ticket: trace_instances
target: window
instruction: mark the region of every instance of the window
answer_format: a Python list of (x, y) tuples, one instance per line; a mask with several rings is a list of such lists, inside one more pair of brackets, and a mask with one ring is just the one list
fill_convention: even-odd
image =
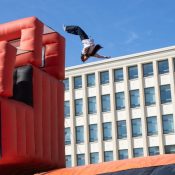
[(99, 161), (99, 153), (97, 152), (93, 152), (95, 153), (90, 153), (90, 163), (93, 164), (100, 162)]
[(95, 86), (95, 73), (91, 73), (93, 74), (88, 74), (87, 77), (87, 87), (90, 87)]
[(160, 88), (160, 92), (161, 104), (171, 102), (171, 92), (170, 85), (161, 85)]
[(143, 76), (146, 77), (153, 75), (153, 64), (151, 63), (146, 63), (148, 64), (143, 64)]
[(166, 145), (165, 148), (165, 154), (175, 154), (175, 145)]
[(135, 137), (142, 136), (142, 129), (141, 122), (141, 118), (136, 118), (138, 119), (132, 119), (132, 136)]
[(126, 108), (125, 107), (125, 103), (124, 92), (119, 92), (115, 94), (116, 106), (117, 111), (118, 110)]
[(101, 96), (102, 104), (102, 112), (106, 112), (110, 111), (110, 95), (109, 94), (107, 95), (103, 95)]
[[(43, 68), (45, 67), (45, 47), (42, 47), (42, 57), (41, 61), (42, 59), (41, 68)], [(18, 47), (19, 49), (19, 46)]]
[(71, 134), (70, 129), (70, 127), (66, 127), (68, 128), (65, 128), (65, 145), (71, 144), (71, 137), (70, 132)]
[(162, 61), (158, 61), (158, 70), (159, 74), (162, 74), (170, 72), (169, 71), (169, 69), (168, 60), (164, 60)]
[(173, 58), (174, 68), (174, 73), (175, 71), (175, 58)]
[(63, 81), (64, 83), (64, 88), (65, 90), (69, 90), (69, 79), (68, 78)]
[(70, 115), (70, 102), (69, 101), (65, 101), (64, 104), (64, 115), (65, 117), (69, 117)]
[(149, 147), (149, 155), (151, 156), (155, 155), (159, 155), (160, 154), (159, 151), (159, 146), (155, 146), (153, 147)]
[(103, 123), (103, 140), (111, 140), (112, 138), (112, 127), (111, 122), (106, 122), (108, 123)]
[(76, 126), (76, 143), (83, 143), (84, 141), (84, 127), (82, 126)]
[(119, 68), (121, 69), (115, 69), (114, 72), (114, 81), (116, 82), (123, 81), (123, 68)]
[(142, 157), (143, 155), (143, 148), (134, 148), (133, 151), (133, 156), (136, 157)]
[(105, 72), (101, 72), (100, 75), (100, 82), (101, 84), (105, 84), (109, 83), (109, 72), (107, 71), (103, 71)]
[(83, 107), (82, 103), (82, 99), (76, 99), (75, 102), (75, 116), (78, 116), (83, 114), (83, 108), (81, 107)]
[(118, 139), (122, 139), (127, 137), (127, 132), (126, 125), (126, 121), (124, 120), (120, 121), (117, 121), (117, 129)]
[(67, 155), (65, 156), (66, 162), (66, 167), (71, 167), (72, 166), (71, 155)]
[(169, 115), (164, 115), (162, 116), (163, 124), (163, 133), (165, 134), (174, 133), (174, 124), (173, 115), (171, 114), (167, 114)]
[(155, 91), (154, 87), (149, 87), (151, 88), (146, 88), (144, 89), (145, 97), (145, 105), (147, 106), (155, 104)]
[(124, 150), (119, 150), (119, 160), (128, 159), (128, 150), (126, 149), (122, 149)]
[(96, 97), (88, 97), (88, 114), (91, 114), (96, 113)]
[(76, 76), (78, 77), (74, 77), (74, 89), (77, 89), (82, 88), (82, 77), (80, 76)]
[(153, 117), (147, 117), (147, 135), (149, 136), (153, 135), (157, 135), (158, 134), (157, 121), (157, 117), (155, 116), (151, 116)]
[(140, 101), (139, 90), (131, 90), (130, 93), (130, 107), (133, 108), (141, 106), (140, 105)]
[(77, 166), (85, 165), (85, 154), (77, 154)]
[(128, 67), (128, 75), (129, 73), (128, 77), (129, 75), (129, 80), (133, 79), (138, 78), (138, 70), (137, 66), (130, 66), (132, 67)]
[(97, 129), (97, 124), (93, 124), (89, 125), (89, 141), (92, 142), (97, 141), (98, 140)]
[(113, 159), (113, 151), (105, 151), (104, 154), (104, 162), (112, 161)]

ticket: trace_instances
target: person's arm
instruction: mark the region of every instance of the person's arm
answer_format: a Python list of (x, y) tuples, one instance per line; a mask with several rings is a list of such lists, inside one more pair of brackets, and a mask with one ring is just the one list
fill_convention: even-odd
[(109, 56), (103, 56), (96, 53), (97, 54), (93, 55), (94, 57), (99, 58), (112, 58)]

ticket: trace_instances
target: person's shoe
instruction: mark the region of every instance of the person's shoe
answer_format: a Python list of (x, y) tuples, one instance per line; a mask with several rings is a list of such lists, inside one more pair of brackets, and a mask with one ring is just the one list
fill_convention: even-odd
[(63, 24), (63, 30), (66, 31), (66, 25)]

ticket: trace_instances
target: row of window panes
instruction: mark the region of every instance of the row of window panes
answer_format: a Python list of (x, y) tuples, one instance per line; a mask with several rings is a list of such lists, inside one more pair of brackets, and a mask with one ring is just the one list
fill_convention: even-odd
[[(171, 102), (171, 88), (169, 84), (167, 85), (161, 85), (160, 88), (160, 98), (161, 104)], [(155, 98), (155, 88), (153, 87), (148, 87), (150, 88), (145, 88), (144, 91), (145, 106), (147, 106), (152, 105), (156, 103)], [(139, 90), (137, 89), (135, 90), (131, 90), (129, 91), (130, 97), (130, 107), (132, 108), (139, 107), (140, 105), (140, 99)], [(119, 93), (115, 93), (115, 98), (116, 110), (120, 110), (125, 108), (125, 99), (124, 92), (117, 92)], [(102, 112), (106, 112), (110, 111), (110, 95), (108, 94), (104, 95), (102, 95), (101, 98)], [(96, 98), (95, 96), (93, 97), (88, 97), (88, 114), (91, 114), (96, 113), (97, 109), (96, 104)], [(76, 99), (75, 102), (75, 116), (78, 116), (83, 114), (83, 100), (81, 99)], [(65, 101), (64, 108), (65, 109), (64, 113), (65, 117), (69, 117), (70, 115), (70, 106), (69, 101)]]
[[(174, 121), (172, 113), (167, 115), (162, 115), (163, 134), (167, 134), (174, 133)], [(146, 117), (147, 121), (147, 135), (149, 136), (158, 134), (157, 118), (156, 116)], [(142, 136), (142, 125), (141, 118), (131, 119), (132, 131), (132, 137), (137, 137)], [(117, 137), (118, 139), (122, 139), (127, 138), (127, 129), (126, 120), (121, 120), (123, 121), (117, 121), (116, 126), (117, 124)], [(107, 123), (103, 123), (103, 139), (104, 141), (113, 139), (112, 138), (112, 123), (110, 122), (105, 122)], [(97, 124), (92, 124), (90, 125), (89, 126), (89, 142), (93, 142), (98, 141), (98, 133)], [(75, 130), (76, 134), (76, 143), (84, 143), (84, 126), (76, 126)], [(71, 134), (70, 127), (66, 127), (68, 128), (65, 128), (65, 144), (71, 144)]]
[[(158, 61), (158, 73), (161, 74), (167, 73), (169, 72), (169, 68), (168, 61), (166, 58), (166, 60)], [(144, 77), (153, 76), (153, 63), (151, 62), (149, 63), (143, 64), (143, 75)], [(138, 78), (138, 69), (137, 65), (133, 66), (128, 67), (128, 76), (129, 80), (131, 80), (137, 78)], [(123, 72), (123, 68), (119, 68), (114, 70), (114, 81), (116, 82), (123, 81), (124, 79)], [(105, 84), (109, 83), (109, 71), (102, 71), (104, 72), (100, 72), (100, 84)], [(90, 87), (95, 86), (95, 73), (90, 73), (92, 74), (87, 74), (87, 87)], [(74, 89), (77, 89), (82, 88), (82, 78), (81, 76), (77, 76), (75, 77), (74, 78)], [(68, 78), (64, 80), (65, 88), (65, 90), (69, 90), (69, 80)], [(174, 61), (175, 63), (175, 58)]]
[[(97, 152), (92, 152), (94, 153), (90, 153), (90, 163), (92, 164), (99, 163), (99, 153)], [(128, 159), (128, 150), (126, 149), (122, 149), (124, 150), (119, 150), (118, 153), (119, 157), (118, 158), (119, 160)], [(113, 151), (105, 151), (104, 154), (104, 162), (111, 161), (113, 161)], [(77, 166), (85, 165), (85, 154), (77, 154)], [(175, 145), (167, 145), (163, 148), (165, 149), (165, 154), (174, 154), (175, 152)], [(150, 157), (151, 156), (155, 155), (159, 155), (159, 146), (153, 146), (155, 147), (150, 147), (148, 148), (149, 152)], [(142, 157), (143, 155), (143, 148), (134, 148), (133, 151), (133, 157)], [(71, 155), (66, 155), (66, 167), (71, 167), (72, 165), (71, 159)]]

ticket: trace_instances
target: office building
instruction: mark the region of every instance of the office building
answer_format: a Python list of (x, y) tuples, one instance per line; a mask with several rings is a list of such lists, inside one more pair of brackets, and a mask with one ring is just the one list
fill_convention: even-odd
[(175, 46), (155, 50), (113, 58), (105, 60), (75, 66), (66, 68), (65, 91), (65, 139), (66, 161), (67, 167), (116, 160), (153, 155), (175, 153)]

